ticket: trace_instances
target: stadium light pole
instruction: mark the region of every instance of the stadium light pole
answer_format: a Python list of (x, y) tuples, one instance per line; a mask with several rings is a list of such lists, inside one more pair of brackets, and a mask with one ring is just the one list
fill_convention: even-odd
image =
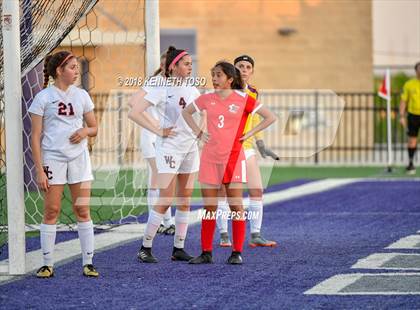
[(8, 216), (8, 238), (9, 260), (8, 273), (16, 275), (25, 273), (25, 211), (23, 185), (23, 171), (22, 120), (21, 99), (22, 95), (21, 84), (20, 33), (19, 10), (19, 1), (3, 0), (2, 25), (3, 42), (4, 64), (4, 91), (5, 113), (6, 155), (7, 208)]
[(159, 13), (159, 0), (145, 0), (145, 16), (146, 58), (146, 76), (151, 76), (154, 72), (160, 65), (160, 36)]

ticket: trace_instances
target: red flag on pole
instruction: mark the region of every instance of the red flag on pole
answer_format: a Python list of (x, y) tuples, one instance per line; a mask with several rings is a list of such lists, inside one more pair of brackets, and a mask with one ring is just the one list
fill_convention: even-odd
[(379, 96), (384, 99), (389, 100), (391, 95), (390, 78), (390, 73), (388, 69), (387, 68), (384, 78), (378, 91), (378, 96)]
[(388, 69), (387, 68), (385, 76), (382, 82), (381, 86), (378, 91), (378, 96), (386, 100), (387, 102), (386, 108), (387, 112), (387, 149), (388, 157), (388, 172), (392, 171), (393, 158), (392, 139), (392, 133), (391, 110), (391, 93), (390, 74), (390, 70)]

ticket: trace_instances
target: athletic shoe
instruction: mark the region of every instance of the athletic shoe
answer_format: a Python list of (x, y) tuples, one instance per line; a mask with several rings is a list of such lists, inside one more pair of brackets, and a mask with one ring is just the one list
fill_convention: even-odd
[(243, 262), (241, 255), (241, 252), (236, 252), (234, 251), (228, 259), (227, 262), (229, 264), (234, 264), (234, 265), (238, 264), (242, 264)]
[(173, 250), (171, 258), (174, 261), (189, 261), (194, 257), (190, 255), (183, 249), (181, 248), (178, 248), (174, 247)]
[(249, 245), (254, 248), (257, 247), (274, 247), (278, 244), (274, 241), (267, 240), (263, 237), (262, 237), (260, 233), (251, 233), (251, 238), (250, 243)]
[(99, 274), (95, 268), (92, 264), (87, 264), (83, 266), (83, 275), (87, 277), (98, 277), (99, 275)]
[(167, 235), (174, 235), (175, 233), (175, 225), (173, 224), (171, 225), (165, 229), (164, 234)]
[(51, 266), (47, 266), (45, 265), (38, 269), (36, 275), (39, 278), (49, 278), (54, 276), (53, 267)]
[(196, 257), (191, 259), (189, 262), (189, 264), (211, 264), (213, 263), (212, 254), (211, 252), (203, 252), (198, 256)]
[(166, 227), (162, 224), (161, 223), (157, 231), (158, 234), (164, 234), (167, 228), (168, 227)]
[(226, 231), (225, 233), (221, 233), (220, 236), (220, 246), (223, 247), (230, 247), (232, 246), (231, 242), (229, 238), (229, 235)]
[(159, 261), (152, 255), (151, 250), (151, 248), (146, 248), (143, 245), (139, 251), (137, 256), (140, 261), (144, 263), (156, 263)]
[(412, 175), (416, 174), (416, 169), (413, 164), (411, 164), (406, 167), (406, 172), (408, 175)]

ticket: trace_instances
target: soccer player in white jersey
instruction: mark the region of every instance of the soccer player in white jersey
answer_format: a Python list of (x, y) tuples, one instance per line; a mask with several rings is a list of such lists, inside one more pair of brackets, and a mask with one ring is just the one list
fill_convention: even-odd
[[(143, 239), (143, 243), (138, 254), (138, 258), (141, 262), (150, 263), (156, 263), (157, 259), (152, 255), (152, 243), (164, 215), (176, 196), (176, 202), (174, 246), (171, 259), (178, 261), (189, 261), (192, 257), (183, 250), (188, 227), (188, 221), (190, 206), (190, 201), (193, 190), (194, 178), (199, 168), (199, 156), (196, 138), (184, 120), (181, 114), (183, 108), (195, 100), (200, 94), (196, 88), (186, 84), (184, 80), (191, 76), (192, 68), (192, 58), (185, 50), (179, 50), (171, 46), (168, 50), (166, 57), (165, 70), (165, 86), (159, 86), (143, 89), (134, 95), (130, 101), (131, 110), (128, 115), (130, 119), (157, 135), (156, 146), (156, 161), (158, 172), (159, 200), (149, 215)], [(156, 106), (159, 114), (160, 123), (158, 127), (147, 115), (146, 109), (152, 105)], [(184, 81), (179, 85), (172, 82)]]
[[(56, 223), (60, 213), (62, 196), (65, 184), (69, 186), (72, 198), (73, 211), (76, 217), (79, 237), (82, 251), (83, 275), (90, 277), (95, 277), (99, 275), (92, 263), (94, 248), (94, 233), (89, 206), (91, 183), (93, 179), (87, 141), (87, 137), (94, 137), (97, 133), (97, 125), (93, 110), (94, 106), (89, 94), (85, 91), (73, 85), (79, 75), (77, 58), (68, 51), (62, 51), (46, 57), (44, 64), (44, 89), (36, 95), (29, 109), (32, 121), (31, 142), (33, 159), (35, 167), (38, 187), (44, 192), (44, 210), (43, 219), (40, 229), (40, 239), (43, 256), (43, 265), (37, 272), (37, 278), (48, 278), (54, 275), (53, 266), (54, 262), (53, 257), (56, 234)], [(54, 79), (54, 84), (47, 87), (50, 76)]]
[[(159, 191), (157, 181), (157, 175), (158, 173), (156, 163), (156, 152), (155, 148), (156, 138), (156, 134), (144, 128), (141, 130), (140, 146), (144, 159), (147, 161), (149, 170), (147, 195), (148, 211), (150, 213), (156, 203), (159, 196)], [(175, 226), (172, 219), (170, 206), (165, 213), (163, 218), (163, 222), (159, 227), (158, 232), (167, 235), (174, 235), (175, 231)], [(156, 82), (159, 83), (163, 83), (165, 70), (166, 52), (160, 56), (160, 68), (154, 73), (153, 77), (150, 81), (150, 83)], [(151, 116), (151, 120), (157, 127), (159, 124), (159, 117), (158, 112), (155, 106), (151, 106), (145, 111)], [(147, 92), (148, 87), (147, 83), (143, 88)]]

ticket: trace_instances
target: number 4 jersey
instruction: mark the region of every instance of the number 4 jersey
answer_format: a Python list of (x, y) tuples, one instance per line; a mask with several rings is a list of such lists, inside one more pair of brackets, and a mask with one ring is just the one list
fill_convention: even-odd
[(65, 92), (52, 85), (44, 89), (37, 94), (28, 110), (29, 112), (43, 117), (43, 136), (41, 146), (42, 150), (43, 160), (70, 161), (78, 156), (87, 149), (87, 139), (83, 139), (79, 144), (71, 144), (68, 138), (79, 129), (83, 128), (83, 115), (88, 112), (94, 110), (94, 105), (88, 93), (84, 90), (72, 85)]
[(202, 161), (214, 163), (227, 163), (231, 154), (238, 154), (242, 152), (242, 144), (239, 140), (243, 134), (246, 121), (249, 115), (257, 111), (261, 105), (253, 98), (240, 91), (234, 90), (227, 98), (223, 99), (216, 93), (205, 94), (199, 97), (194, 104), (197, 111), (207, 110), (207, 126), (210, 137), (209, 142), (204, 145), (201, 156)]
[(144, 99), (156, 107), (159, 115), (160, 125), (161, 128), (166, 128), (173, 127), (176, 134), (174, 137), (169, 137), (163, 138), (158, 136), (156, 142), (156, 152), (161, 154), (165, 153), (169, 154), (170, 153), (184, 154), (198, 150), (196, 139), (192, 131), (185, 121), (181, 114), (183, 109), (197, 98), (200, 94), (196, 87), (181, 85), (183, 86), (151, 87), (144, 89), (146, 92)]

